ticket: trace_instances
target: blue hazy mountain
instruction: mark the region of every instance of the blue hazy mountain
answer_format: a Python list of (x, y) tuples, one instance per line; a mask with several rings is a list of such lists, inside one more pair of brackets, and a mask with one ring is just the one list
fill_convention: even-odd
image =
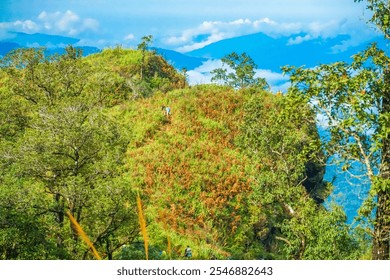
[(178, 70), (184, 69), (191, 70), (196, 68), (200, 66), (204, 62), (208, 59), (206, 58), (191, 56), (178, 52), (171, 50), (159, 48), (151, 48), (153, 49)]
[[(81, 48), (82, 50), (82, 55), (84, 56), (88, 56), (88, 55), (100, 52), (101, 50), (95, 47), (87, 46), (77, 46), (77, 48)], [(45, 50), (45, 54), (48, 55), (58, 54), (61, 55), (65, 53), (65, 48), (49, 48)]]
[[(30, 34), (19, 32), (10, 32), (7, 39), (0, 41), (0, 56), (3, 56), (9, 52), (14, 49), (20, 48), (39, 47), (47, 47), (46, 53), (49, 54), (59, 53), (60, 54), (64, 53), (64, 48), (69, 45), (73, 45), (78, 43), (80, 39), (69, 37), (64, 36), (43, 34), (41, 33)], [(95, 53), (101, 51), (98, 48), (89, 46), (77, 46), (83, 50), (83, 55), (87, 55)]]
[(29, 47), (29, 46), (33, 47), (38, 46), (46, 46), (48, 47), (53, 46), (53, 47), (62, 45), (66, 46), (67, 45), (72, 45), (78, 43), (80, 39), (70, 37), (55, 35), (42, 34), (42, 33), (29, 34), (20, 32), (9, 32), (9, 38), (5, 41), (18, 44), (24, 47)]
[[(298, 34), (287, 37), (273, 38), (262, 33), (248, 35), (222, 40), (208, 45), (200, 49), (185, 53), (186, 55), (213, 59), (219, 59), (232, 52), (242, 53), (245, 52), (255, 61), (259, 68), (271, 70), (275, 72), (279, 72), (281, 66), (288, 65), (312, 67), (322, 63), (331, 63), (337, 61), (342, 61), (351, 62), (351, 56), (359, 51), (363, 50), (375, 40), (363, 42), (357, 46), (348, 48), (343, 51), (336, 51), (337, 46), (341, 46), (342, 44), (350, 39), (350, 35), (339, 35), (333, 38), (325, 39), (318, 38), (302, 42), (299, 44), (291, 44), (291, 38), (303, 37), (307, 34)], [(378, 37), (376, 39), (381, 47), (385, 46), (385, 40)]]
[(6, 54), (14, 49), (21, 48), (22, 46), (16, 43), (10, 42), (0, 42), (0, 56), (2, 56), (6, 55)]
[[(358, 216), (358, 211), (363, 202), (367, 197), (370, 186), (366, 177), (362, 176), (363, 172), (362, 169), (364, 169), (362, 165), (356, 162), (351, 165), (350, 172), (354, 174), (362, 174), (360, 179), (355, 178), (343, 170), (341, 164), (337, 164), (333, 162), (332, 156), (327, 163), (325, 171), (324, 180), (331, 183), (334, 187), (333, 191), (329, 197), (325, 201), (325, 206), (329, 207), (331, 203), (334, 202), (338, 205), (342, 206), (348, 219), (348, 223), (352, 223), (354, 219)], [(318, 125), (318, 131), (322, 141), (327, 141), (330, 139), (329, 132), (322, 127)]]
[[(325, 172), (324, 180), (332, 183), (334, 187), (333, 191), (330, 195), (325, 202), (326, 207), (327, 206), (334, 202), (338, 205), (342, 206), (348, 219), (348, 223), (352, 223), (355, 217), (357, 217), (359, 208), (360, 208), (364, 200), (367, 198), (370, 186), (367, 179), (362, 178), (363, 181), (352, 177), (349, 174), (342, 170), (341, 166), (336, 164), (332, 164), (330, 160), (326, 168), (326, 174)], [(359, 173), (361, 168), (360, 164), (356, 163), (352, 167), (352, 172)]]

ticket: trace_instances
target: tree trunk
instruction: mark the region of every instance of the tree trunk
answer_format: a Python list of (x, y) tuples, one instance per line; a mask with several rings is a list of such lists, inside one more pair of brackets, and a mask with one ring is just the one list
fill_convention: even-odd
[(390, 248), (389, 238), (390, 226), (390, 196), (389, 191), (384, 192), (382, 191), (378, 193), (378, 204), (376, 214), (376, 219), (374, 229), (374, 236), (372, 254), (372, 258), (375, 260), (386, 260), (390, 259), (390, 254), (389, 256)]
[(108, 260), (113, 260), (113, 253), (111, 249), (111, 245), (109, 239), (107, 239), (106, 242), (106, 251)]
[[(390, 180), (390, 142), (389, 135), (383, 141), (382, 155), (380, 171), (381, 183), (388, 186), (380, 190), (377, 195), (377, 203), (376, 219), (374, 227), (374, 238), (373, 243), (372, 258), (376, 260), (390, 260), (390, 192), (388, 180)], [(388, 68), (385, 72), (385, 88), (383, 93), (382, 106), (382, 112), (385, 113), (390, 111), (390, 69)], [(385, 124), (385, 130), (390, 126)]]

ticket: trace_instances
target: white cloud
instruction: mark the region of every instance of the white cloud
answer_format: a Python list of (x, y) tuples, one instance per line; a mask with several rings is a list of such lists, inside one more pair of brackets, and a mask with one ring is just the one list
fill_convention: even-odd
[[(205, 21), (201, 24), (194, 28), (188, 29), (183, 31), (181, 35), (177, 36), (172, 36), (165, 39), (164, 42), (169, 45), (173, 46), (177, 46), (182, 45), (176, 49), (182, 52), (186, 52), (203, 47), (206, 45), (225, 39), (240, 35), (243, 26), (252, 26), (253, 24), (251, 20), (247, 19), (238, 19), (236, 20), (227, 22), (219, 21)], [(201, 35), (205, 35), (206, 39), (202, 40), (201, 42), (197, 41), (197, 37)]]
[(274, 25), (278, 24), (274, 21), (266, 17), (261, 19), (260, 19), (253, 22), (253, 25), (256, 27), (260, 26), (262, 24), (267, 24)]
[(66, 12), (58, 12), (49, 13), (43, 10), (35, 19), (17, 20), (13, 22), (4, 22), (0, 23), (1, 30), (0, 35), (3, 39), (9, 31), (13, 31), (29, 33), (43, 32), (49, 34), (58, 34), (74, 36), (87, 31), (97, 32), (99, 28), (99, 23), (97, 20), (90, 18), (81, 18), (78, 14), (68, 9)]
[(230, 22), (231, 25), (241, 25), (245, 24), (250, 25), (253, 23), (248, 19), (240, 19)]
[(96, 19), (88, 18), (82, 19), (79, 15), (74, 12), (70, 10), (65, 11), (67, 12), (62, 13), (58, 11), (57, 12), (49, 13), (45, 11), (41, 12), (38, 17), (42, 26), (43, 26), (45, 30), (50, 32), (71, 35), (73, 36), (85, 31), (92, 31), (96, 32), (99, 28), (99, 23)]
[(289, 80), (289, 77), (283, 75), (283, 74), (275, 72), (270, 71), (272, 70), (264, 69), (256, 69), (255, 72), (255, 77), (261, 77), (266, 79), (268, 83), (273, 84), (279, 84), (288, 80)]
[(219, 68), (223, 67), (223, 64), (221, 60), (215, 60), (211, 59), (202, 63), (202, 65), (201, 65), (195, 69), (196, 71), (203, 72), (209, 72), (217, 68)]
[(358, 46), (360, 44), (370, 39), (374, 36), (381, 36), (381, 34), (378, 30), (370, 28), (363, 28), (365, 27), (361, 28), (352, 29), (350, 35), (351, 37), (347, 40), (343, 41), (340, 45), (337, 45), (332, 48), (332, 51), (335, 53), (344, 51), (350, 47)]
[(201, 42), (197, 42), (190, 44), (185, 45), (176, 49), (176, 51), (181, 52), (189, 52), (196, 49), (202, 48), (207, 45), (214, 43), (227, 38), (228, 38), (232, 37), (230, 36), (227, 37), (225, 33), (217, 33), (209, 35), (207, 39)]
[(130, 40), (130, 41), (135, 39), (135, 35), (133, 34), (129, 34), (125, 36), (124, 39), (125, 40)]
[(191, 70), (186, 73), (188, 77), (188, 82), (190, 85), (207, 84), (211, 83), (211, 78), (213, 77), (209, 74), (211, 73), (205, 73), (199, 72), (194, 69), (195, 70)]
[(282, 73), (274, 72), (270, 70), (266, 69), (256, 69), (255, 72), (256, 72), (255, 77), (258, 77), (265, 78), (270, 87), (271, 92), (276, 92), (280, 91), (283, 92), (287, 92), (288, 88), (292, 85), (291, 84), (289, 80), (289, 76), (283, 75)]
[(292, 45), (301, 44), (302, 42), (311, 40), (314, 38), (309, 34), (304, 35), (306, 36), (299, 36), (293, 37), (288, 40), (287, 45)]
[(39, 26), (34, 22), (30, 20), (20, 21), (19, 19), (17, 22), (16, 20), (13, 24), (14, 27), (19, 30), (23, 30), (29, 32), (34, 32), (39, 30)]
[(97, 20), (91, 18), (87, 18), (83, 20), (82, 29), (81, 29), (82, 31), (87, 30), (91, 30), (95, 32), (97, 32), (99, 29), (100, 24), (99, 23)]
[(56, 27), (62, 32), (67, 32), (72, 35), (77, 33), (77, 29), (73, 27), (75, 26), (75, 24), (80, 22), (80, 19), (78, 15), (73, 12), (68, 10), (63, 14), (60, 16), (59, 20), (56, 21)]
[(330, 20), (332, 21), (324, 22), (311, 22), (308, 26), (308, 31), (311, 34), (315, 37), (320, 37), (318, 36), (327, 37), (334, 37), (335, 35), (335, 31), (342, 30), (343, 25), (348, 21), (344, 20)]
[[(190, 85), (204, 84), (211, 83), (212, 74), (210, 72), (215, 69), (223, 67), (227, 69), (228, 73), (234, 71), (223, 64), (221, 60), (208, 60), (204, 62), (200, 66), (194, 69), (187, 72), (188, 77), (188, 81)], [(276, 92), (279, 91), (286, 92), (289, 86), (290, 86), (289, 77), (285, 76), (280, 73), (270, 71), (272, 70), (262, 69), (256, 69), (255, 72), (256, 72), (255, 77), (261, 77), (266, 79), (270, 86), (272, 91)]]
[[(288, 41), (288, 45), (299, 44), (305, 41), (321, 38), (325, 39), (334, 37), (340, 34), (347, 34), (351, 36), (351, 42), (362, 42), (360, 41), (373, 35), (366, 31), (362, 33), (353, 32), (356, 28), (357, 22), (345, 20), (330, 20), (322, 22), (316, 21), (306, 23), (300, 22), (279, 22), (264, 16), (264, 18), (253, 20), (246, 18), (237, 19), (232, 21), (206, 21), (196, 27), (187, 29), (178, 35), (165, 38), (164, 43), (180, 52), (186, 52), (201, 48), (207, 45), (224, 39), (261, 32), (271, 37), (276, 38), (283, 36), (295, 36)], [(344, 44), (349, 47), (350, 42)]]
[[(195, 28), (184, 30), (180, 36), (172, 36), (165, 39), (165, 43), (169, 45), (181, 45), (186, 43), (197, 44), (197, 47), (185, 46), (181, 47), (184, 49), (193, 49), (198, 48), (216, 41), (226, 38), (226, 33), (221, 30), (220, 26), (227, 24), (220, 21), (206, 21), (201, 24)], [(194, 38), (198, 36), (203, 34), (207, 34), (207, 39), (202, 42), (193, 42)], [(231, 23), (231, 25), (240, 25), (240, 21), (236, 21)]]
[(210, 74), (211, 71), (217, 68), (219, 68), (223, 66), (222, 61), (220, 60), (208, 60), (204, 62), (200, 66), (194, 69), (187, 72), (188, 77), (188, 81), (190, 85), (205, 84), (211, 83), (212, 74)]
[(254, 28), (253, 32), (261, 32), (266, 34), (271, 37), (273, 37), (288, 36), (292, 34), (296, 34), (300, 32), (304, 29), (304, 24), (300, 22), (279, 22), (272, 20), (268, 18), (264, 18), (262, 19), (256, 20), (252, 23)]
[(40, 27), (37, 23), (31, 20), (26, 20), (22, 21), (20, 20), (16, 20), (18, 21), (10, 22), (1, 22), (0, 25), (0, 39), (3, 39), (2, 40), (14, 37), (12, 34), (8, 33), (8, 31), (13, 31), (29, 33), (34, 33), (39, 32), (41, 28)]

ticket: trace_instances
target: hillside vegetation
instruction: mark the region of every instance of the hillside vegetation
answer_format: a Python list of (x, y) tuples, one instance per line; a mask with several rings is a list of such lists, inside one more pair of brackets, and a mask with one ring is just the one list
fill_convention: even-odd
[[(3, 59), (0, 77), (0, 259), (90, 259), (95, 257), (75, 226), (67, 217), (74, 217), (103, 259), (181, 259), (186, 246), (190, 246), (196, 259), (357, 259), (365, 253), (365, 245), (345, 223), (345, 215), (337, 205), (327, 209), (321, 204), (333, 187), (323, 179), (325, 157), (320, 145), (313, 114), (303, 99), (269, 92), (260, 88), (248, 87), (240, 90), (225, 86), (211, 85), (188, 86), (182, 73), (178, 72), (161, 57), (144, 49), (137, 50), (111, 49), (83, 58), (77, 49), (69, 47), (65, 55), (46, 58), (42, 51), (30, 49), (18, 50)], [(162, 106), (171, 107), (171, 115), (165, 115)], [(142, 202), (142, 211), (136, 208), (138, 194)], [(143, 216), (146, 224), (139, 223)]]

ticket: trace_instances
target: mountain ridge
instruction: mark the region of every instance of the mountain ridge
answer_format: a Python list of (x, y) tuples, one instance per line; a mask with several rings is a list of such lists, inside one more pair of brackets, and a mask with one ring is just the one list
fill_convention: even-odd
[[(335, 49), (339, 46), (341, 46), (351, 39), (349, 35), (339, 35), (333, 38), (324, 39), (320, 38), (304, 41), (299, 44), (293, 44), (289, 41), (293, 37), (289, 36), (285, 36), (277, 38), (273, 38), (263, 33), (255, 33), (247, 35), (241, 36), (223, 40), (210, 44), (202, 48), (184, 53), (190, 56), (202, 57), (210, 59), (219, 59), (232, 52), (247, 53), (256, 63), (260, 69), (269, 69), (273, 71), (280, 71), (280, 67), (286, 65), (313, 67), (319, 64), (324, 64), (339, 61), (343, 61), (350, 62), (353, 54), (363, 50), (370, 44), (377, 40), (380, 47), (385, 48), (385, 40), (377, 38), (363, 42), (356, 46), (349, 46), (346, 50), (336, 52)], [(294, 38), (303, 37), (308, 34), (301, 33), (293, 35)]]
[[(46, 54), (51, 55), (56, 53), (59, 54), (64, 54), (66, 45), (74, 45), (80, 42), (80, 39), (71, 37), (57, 35), (53, 35), (41, 33), (37, 33), (29, 34), (21, 32), (8, 32), (8, 38), (0, 41), (0, 56), (4, 56), (11, 51), (15, 49), (22, 48), (27, 48), (34, 47), (32, 48), (46, 47)], [(77, 46), (83, 50), (83, 54), (84, 56), (102, 51), (99, 48), (91, 46)]]

